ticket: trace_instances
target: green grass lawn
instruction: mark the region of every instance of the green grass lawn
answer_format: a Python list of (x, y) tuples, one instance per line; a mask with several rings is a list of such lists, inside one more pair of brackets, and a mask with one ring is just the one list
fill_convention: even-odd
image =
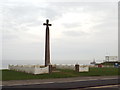
[(0, 78), (0, 80), (20, 80), (35, 79), (41, 79), (56, 78), (65, 78), (72, 77), (87, 76), (109, 76), (118, 75), (118, 68), (90, 68), (90, 71), (88, 72), (75, 72), (77, 71), (63, 69), (59, 70), (61, 72), (54, 72), (50, 74), (46, 74), (36, 75), (29, 74), (21, 72), (11, 71), (13, 70), (7, 70), (7, 69), (5, 70), (0, 70), (0, 72), (2, 71), (2, 78)]

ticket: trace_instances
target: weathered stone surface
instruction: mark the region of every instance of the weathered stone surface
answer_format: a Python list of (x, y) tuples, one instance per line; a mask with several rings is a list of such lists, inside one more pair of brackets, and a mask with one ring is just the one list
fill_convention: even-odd
[(50, 37), (49, 26), (53, 25), (51, 24), (49, 24), (49, 20), (47, 18), (46, 23), (43, 23), (43, 25), (46, 25), (46, 33), (45, 46), (45, 66), (48, 66), (50, 63)]
[(48, 66), (46, 67), (41, 67), (39, 66), (38, 68), (38, 65), (9, 65), (9, 69), (12, 70), (23, 72), (28, 73), (34, 74), (38, 74), (49, 73), (49, 67)]

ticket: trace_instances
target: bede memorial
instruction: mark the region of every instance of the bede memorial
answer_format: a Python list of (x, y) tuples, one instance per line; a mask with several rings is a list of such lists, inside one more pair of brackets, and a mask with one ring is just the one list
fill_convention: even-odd
[(53, 69), (51, 68), (55, 67), (57, 69), (69, 69), (74, 70), (78, 72), (88, 72), (89, 70), (89, 66), (84, 65), (80, 66), (79, 64), (74, 65), (72, 64), (73, 65), (58, 64), (52, 65), (50, 62), (50, 37), (49, 26), (52, 26), (52, 24), (49, 24), (49, 20), (47, 18), (46, 23), (44, 23), (42, 24), (46, 26), (46, 30), (45, 43), (45, 65), (44, 66), (42, 65), (10, 65), (7, 67), (11, 70), (15, 70), (16, 71), (28, 73), (33, 74), (39, 74), (48, 73), (52, 73)]

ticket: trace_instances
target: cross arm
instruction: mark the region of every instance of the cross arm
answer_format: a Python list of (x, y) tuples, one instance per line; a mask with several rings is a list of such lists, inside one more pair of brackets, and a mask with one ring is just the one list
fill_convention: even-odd
[(49, 24), (43, 23), (43, 25), (50, 26), (52, 26), (52, 24)]

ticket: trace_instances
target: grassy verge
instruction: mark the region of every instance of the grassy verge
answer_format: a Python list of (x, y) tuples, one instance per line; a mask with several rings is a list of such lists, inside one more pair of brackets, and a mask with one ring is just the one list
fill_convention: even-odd
[(118, 68), (90, 68), (90, 71), (88, 72), (76, 72), (72, 70), (68, 70), (64, 69), (58, 70), (61, 72), (54, 72), (50, 74), (46, 74), (36, 75), (29, 74), (21, 72), (18, 72), (10, 70), (2, 70), (2, 78), (1, 77), (0, 80), (2, 79), (4, 81), (5, 80), (20, 80), (35, 79), (41, 79), (56, 78), (66, 78), (71, 77), (86, 76), (107, 76), (118, 75)]

